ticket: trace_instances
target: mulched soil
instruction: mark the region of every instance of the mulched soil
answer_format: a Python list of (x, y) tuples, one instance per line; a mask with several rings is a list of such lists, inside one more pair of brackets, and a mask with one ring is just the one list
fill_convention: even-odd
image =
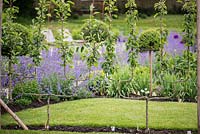
[[(84, 133), (89, 132), (111, 132), (124, 133), (141, 134), (187, 134), (187, 130), (153, 130), (153, 129), (148, 131), (144, 130), (139, 130), (132, 128), (134, 129), (124, 128), (115, 128), (115, 131), (112, 131), (111, 127), (88, 127), (72, 126), (53, 126), (48, 130), (53, 131), (61, 131), (76, 132), (80, 132)], [(45, 132), (44, 126), (29, 126), (27, 127), (31, 130), (44, 130)], [(3, 129), (16, 130), (20, 130), (22, 129), (18, 126), (5, 126), (7, 127), (3, 127)], [(191, 131), (192, 134), (198, 133), (197, 132), (197, 131)]]

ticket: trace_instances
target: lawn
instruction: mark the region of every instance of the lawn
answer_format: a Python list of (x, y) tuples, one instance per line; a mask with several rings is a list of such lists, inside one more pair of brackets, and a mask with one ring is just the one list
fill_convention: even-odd
[[(97, 99), (88, 99), (72, 101), (69, 101), (57, 104), (50, 105), (51, 114), (50, 125), (52, 126), (56, 125), (79, 126), (89, 126), (93, 127), (112, 126), (130, 128), (137, 128), (135, 127), (144, 128), (145, 126), (145, 101), (138, 101), (119, 99), (112, 99), (101, 98)], [(149, 127), (156, 129), (197, 129), (197, 112), (196, 103), (187, 103), (165, 102), (149, 102)], [(24, 121), (26, 125), (44, 125), (46, 121), (46, 107), (40, 107), (42, 108), (31, 109), (25, 110), (17, 113), (18, 116)], [(2, 125), (10, 125), (15, 123), (8, 114), (2, 116)]]
[[(183, 15), (166, 15), (164, 18), (166, 25), (167, 28), (171, 31), (175, 31), (180, 32), (182, 31), (183, 19), (184, 19)], [(65, 23), (65, 27), (67, 28), (74, 34), (78, 32), (84, 23), (89, 17), (88, 15), (85, 15), (81, 16), (77, 19), (70, 19)], [(117, 18), (119, 19), (114, 19), (112, 23), (114, 28), (114, 31), (117, 31), (121, 34), (128, 35), (129, 28), (126, 22), (126, 18), (125, 15), (121, 15)], [(151, 16), (144, 19), (140, 18), (139, 19), (137, 25), (139, 30), (151, 28), (158, 28), (159, 26), (159, 18), (155, 19), (154, 16)], [(52, 22), (47, 22), (44, 26), (44, 28), (48, 28), (53, 30), (54, 32), (60, 28), (61, 26), (61, 24), (59, 22), (55, 21), (50, 21)], [(20, 17), (19, 17), (17, 21), (20, 23), (22, 23), (25, 25), (29, 26), (31, 23), (31, 19), (27, 19)]]
[[(164, 17), (167, 28), (171, 31), (179, 31), (179, 33), (182, 29), (183, 15), (168, 15)], [(118, 19), (114, 19), (112, 23), (114, 28), (114, 31), (119, 31), (121, 35), (122, 34), (128, 35), (129, 28), (128, 27), (127, 22), (126, 24), (126, 19), (125, 15), (120, 15)], [(81, 28), (84, 23), (89, 17), (88, 15), (83, 15), (85, 16), (80, 16), (79, 19), (69, 19), (69, 21), (65, 24), (66, 28), (68, 28), (72, 33), (77, 32)], [(159, 19), (155, 19), (153, 16), (143, 19), (139, 19), (137, 24), (139, 30), (151, 28), (158, 28), (159, 26)], [(53, 21), (51, 22), (47, 22), (45, 26), (44, 27), (51, 29), (54, 31), (57, 29), (58, 29), (62, 26), (57, 21)]]

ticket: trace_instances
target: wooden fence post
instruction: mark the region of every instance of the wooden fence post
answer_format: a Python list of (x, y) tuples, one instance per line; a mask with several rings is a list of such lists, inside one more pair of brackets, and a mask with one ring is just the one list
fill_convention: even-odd
[(0, 99), (0, 105), (12, 116), (15, 120), (24, 130), (28, 130), (28, 128), (20, 119), (8, 106), (4, 103), (2, 99)]
[(50, 125), (49, 127), (50, 117), (50, 96), (48, 96), (47, 103), (47, 121), (45, 127), (46, 130), (49, 130)]

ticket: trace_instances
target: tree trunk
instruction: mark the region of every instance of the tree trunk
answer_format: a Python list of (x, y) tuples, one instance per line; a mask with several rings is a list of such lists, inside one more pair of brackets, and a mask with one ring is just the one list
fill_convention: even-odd
[(198, 64), (197, 62), (197, 80), (198, 100), (197, 107), (198, 115), (197, 113), (198, 117), (197, 116), (198, 120), (198, 134), (200, 134), (200, 0), (195, 1), (197, 2), (197, 50), (198, 48), (197, 53), (198, 53), (197, 60)]
[(148, 104), (149, 100), (147, 96), (146, 101), (146, 131), (149, 131), (149, 117), (148, 110), (149, 112)]
[[(2, 45), (1, 41), (2, 35), (2, 14), (3, 4), (3, 0), (0, 0), (0, 100), (1, 98), (2, 89), (1, 80), (1, 76), (2, 62), (2, 56), (1, 51)], [(0, 130), (1, 128), (1, 105), (0, 107)]]
[(11, 58), (9, 58), (9, 75), (8, 73), (9, 81), (9, 90), (8, 92), (9, 100), (13, 101), (12, 100), (12, 65)]
[(28, 130), (28, 128), (19, 118), (8, 106), (4, 103), (2, 99), (0, 99), (0, 104), (3, 108), (4, 106), (4, 108), (15, 120), (24, 130)]
[(149, 57), (150, 71), (150, 86), (149, 84), (150, 88), (150, 96), (152, 96), (152, 51), (149, 51)]

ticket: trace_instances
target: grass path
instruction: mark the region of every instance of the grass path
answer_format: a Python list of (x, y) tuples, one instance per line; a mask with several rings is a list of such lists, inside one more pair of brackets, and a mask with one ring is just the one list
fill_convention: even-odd
[[(166, 25), (169, 31), (176, 31), (180, 32), (182, 31), (183, 19), (184, 19), (183, 15), (168, 15), (164, 17)], [(65, 27), (69, 29), (72, 33), (79, 31), (80, 31), (80, 29), (86, 20), (89, 18), (88, 15), (83, 15), (85, 16), (80, 16), (79, 19), (71, 19), (65, 23)], [(144, 19), (139, 19), (137, 24), (138, 28), (138, 30), (146, 29), (151, 28), (159, 28), (159, 18), (156, 18), (156, 19), (152, 16), (151, 16)], [(129, 28), (127, 24), (125, 15), (120, 15), (118, 19), (114, 19), (112, 23), (114, 30), (117, 31), (123, 32), (123, 34), (128, 35), (129, 29)], [(61, 28), (61, 24), (56, 21), (45, 24), (47, 25), (44, 26), (55, 31), (60, 28)]]
[[(134, 127), (145, 128), (145, 101), (138, 101), (119, 99), (86, 99), (82, 100), (70, 101), (57, 104), (50, 105), (51, 114), (50, 125), (58, 125), (81, 126), (89, 126), (96, 127), (105, 126), (130, 127)], [(197, 112), (196, 103), (187, 103), (165, 102), (149, 102), (149, 127), (156, 129), (197, 129)], [(18, 116), (24, 121), (26, 125), (44, 125), (46, 121), (46, 107), (40, 107), (42, 108), (31, 109), (25, 110), (17, 113)], [(2, 116), (3, 125), (10, 125), (15, 123), (8, 114)]]

